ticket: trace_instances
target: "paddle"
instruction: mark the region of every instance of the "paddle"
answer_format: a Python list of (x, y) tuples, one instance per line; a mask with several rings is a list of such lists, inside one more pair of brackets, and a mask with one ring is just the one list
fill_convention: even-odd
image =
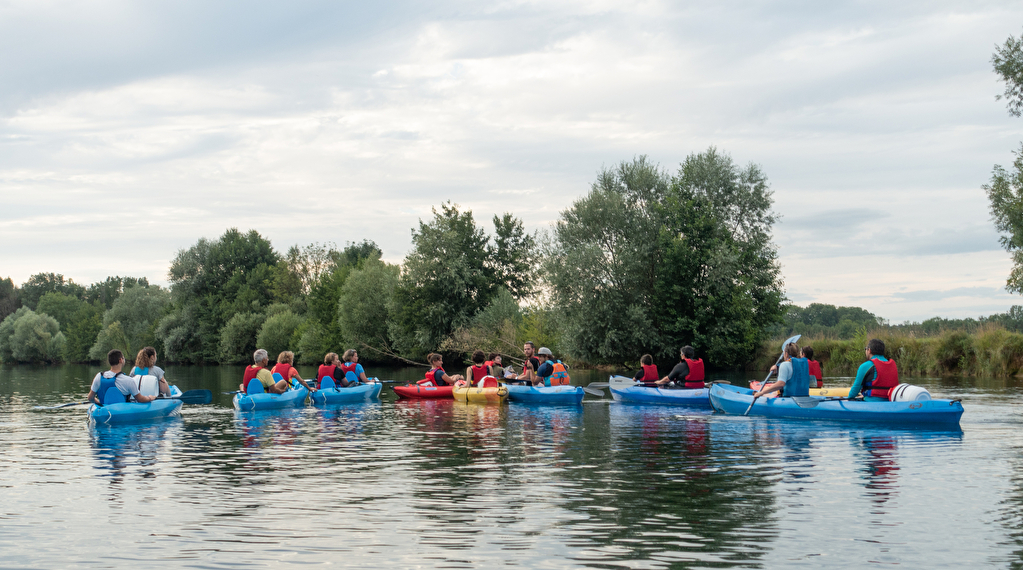
[[(780, 363), (784, 356), (786, 347), (790, 344), (798, 341), (801, 335), (796, 335), (783, 342), (780, 355), (775, 364), (776, 367)], [(747, 409), (742, 416), (748, 416), (749, 413), (759, 396), (755, 396)], [(765, 384), (773, 372), (769, 371), (762, 384)], [(761, 390), (763, 389), (763, 385), (762, 385)]]
[(210, 404), (212, 401), (212, 393), (210, 390), (202, 389), (198, 389), (194, 390), (189, 390), (178, 396), (162, 396), (158, 399), (180, 399), (185, 404)]
[(56, 409), (74, 406), (87, 404), (91, 403), (88, 401), (84, 401), (78, 402), (67, 403), (59, 405), (53, 406), (34, 406), (33, 409), (40, 410), (45, 410)]
[(606, 394), (601, 390), (596, 389), (589, 387), (593, 384), (582, 387), (585, 392), (595, 396), (602, 397)]

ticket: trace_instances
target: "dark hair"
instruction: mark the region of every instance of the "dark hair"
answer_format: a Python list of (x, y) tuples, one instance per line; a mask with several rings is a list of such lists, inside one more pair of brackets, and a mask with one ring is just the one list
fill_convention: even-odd
[(885, 345), (882, 340), (876, 339), (870, 339), (868, 343), (866, 348), (875, 356), (884, 356), (886, 351)]
[(494, 361), (498, 356), (499, 358), (500, 354), (495, 352), (493, 352), (488, 355), (487, 360), (492, 361)]
[(443, 362), (443, 358), (440, 354), (434, 353), (430, 353), (427, 357), (427, 361), (432, 364), (434, 362), (439, 360), (439, 361)]
[(532, 341), (527, 341), (523, 343), (525, 344), (523, 345), (529, 345), (535, 349), (535, 343)]
[(789, 343), (785, 349), (785, 353), (789, 356), (794, 358), (799, 356), (800, 351), (800, 347), (795, 343)]
[(693, 359), (695, 356), (695, 351), (693, 347), (686, 345), (681, 350), (681, 354), (686, 358)]
[(123, 358), (123, 353), (117, 349), (113, 349), (108, 352), (108, 363), (112, 366), (118, 365)]
[(486, 361), (486, 357), (483, 351), (477, 349), (472, 356), (472, 362), (478, 365), (483, 363)]
[(653, 364), (652, 355), (648, 354), (646, 354), (641, 357), (640, 363), (644, 365), (651, 365)]
[(809, 346), (806, 346), (802, 348), (802, 353), (804, 357), (810, 360), (814, 359), (813, 358), (814, 352), (813, 348)]

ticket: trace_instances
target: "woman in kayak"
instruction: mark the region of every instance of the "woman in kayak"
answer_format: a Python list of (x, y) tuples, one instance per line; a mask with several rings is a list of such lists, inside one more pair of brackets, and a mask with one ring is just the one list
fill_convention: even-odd
[(343, 361), (340, 367), (344, 372), (349, 384), (366, 383), (370, 383), (361, 364), (358, 363), (359, 357), (356, 349), (348, 349), (343, 356)]
[(813, 359), (814, 353), (813, 347), (808, 346), (802, 347), (801, 356), (807, 359), (808, 363), (808, 370), (811, 377), (811, 385), (815, 382), (818, 389), (823, 387), (823, 379), (821, 363)]
[(673, 383), (679, 387), (683, 387), (687, 389), (701, 389), (705, 387), (704, 363), (702, 359), (695, 359), (695, 351), (693, 347), (686, 345), (680, 351), (680, 362), (674, 366), (668, 375), (655, 383), (656, 387), (661, 387)]
[(427, 358), (428, 361), (432, 367), (426, 374), (425, 379), (421, 382), (430, 383), (435, 386), (445, 386), (454, 385), (456, 381), (464, 380), (464, 377), (460, 375), (448, 376), (443, 369), (443, 359), (441, 355), (436, 353), (430, 353)]
[(311, 392), (317, 389), (308, 384), (299, 374), (293, 365), (294, 357), (294, 353), (290, 351), (284, 351), (279, 354), (277, 363), (272, 370), (272, 374), (280, 374), (290, 384), (292, 379), (296, 380)]
[(656, 387), (659, 378), (657, 368), (653, 361), (652, 355), (646, 354), (641, 357), (641, 370), (635, 375), (634, 380), (643, 384), (644, 387)]
[(493, 372), (492, 367), (486, 364), (486, 357), (482, 350), (478, 350), (473, 353), (472, 358), (473, 365), (467, 367), (465, 376), (472, 386), (477, 386), (480, 380), (487, 376), (493, 376)]
[(129, 376), (154, 376), (157, 380), (160, 394), (166, 396), (170, 395), (169, 383), (165, 377), (165, 373), (162, 368), (155, 366), (157, 355), (154, 347), (145, 347), (138, 352), (134, 365)]
[(799, 357), (801, 349), (794, 343), (790, 343), (785, 347), (784, 360), (778, 367), (778, 381), (764, 387), (752, 395), (757, 398), (778, 390), (782, 391), (782, 397), (804, 397), (809, 396), (809, 384), (810, 380), (807, 359)]

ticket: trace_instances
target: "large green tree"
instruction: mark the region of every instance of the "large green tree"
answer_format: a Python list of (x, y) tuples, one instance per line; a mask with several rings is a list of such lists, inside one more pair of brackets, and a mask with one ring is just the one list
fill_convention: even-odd
[(21, 302), (19, 292), (12, 279), (9, 277), (5, 279), (0, 279), (0, 321), (21, 306)]
[(56, 319), (48, 315), (37, 313), (26, 307), (21, 307), (0, 322), (0, 362), (54, 362), (59, 361), (63, 358), (65, 338)]
[[(999, 165), (994, 166), (991, 181), (983, 187), (989, 198), (991, 212), (997, 229), (1001, 232), (1000, 243), (1013, 257), (1013, 267), (1007, 280), (1006, 290), (1023, 294), (1023, 143), (1020, 149), (1014, 152), (1016, 157), (1011, 170), (1007, 170)], [(1003, 45), (997, 46), (992, 58), (993, 69), (1005, 84), (1004, 93), (995, 99), (1006, 99), (1009, 114), (1018, 117), (1023, 113), (1023, 35), (1018, 39), (1010, 36)]]
[(360, 351), (360, 359), (381, 361), (382, 357), (394, 355), (387, 324), (394, 292), (399, 283), (400, 267), (382, 262), (378, 254), (362, 262), (362, 267), (352, 271), (341, 290), (337, 306), (337, 321), (344, 348), (355, 348)]
[(65, 278), (62, 274), (46, 273), (38, 273), (30, 277), (19, 289), (19, 294), (22, 304), (34, 310), (40, 298), (47, 292), (57, 292), (83, 299), (86, 289), (72, 280)]
[(133, 360), (138, 350), (146, 346), (155, 346), (160, 353), (160, 348), (156, 334), (156, 328), (159, 321), (165, 314), (170, 302), (170, 295), (168, 291), (159, 287), (134, 286), (124, 290), (113, 304), (112, 308), (106, 311), (103, 316), (103, 327), (89, 353), (90, 358), (98, 360), (103, 359), (110, 349), (120, 349), (129, 361)]
[(72, 296), (57, 292), (48, 292), (41, 297), (37, 306), (37, 312), (52, 316), (57, 320), (66, 339), (64, 359), (70, 362), (84, 362), (90, 360), (89, 352), (103, 326), (102, 321), (103, 311), (102, 306), (97, 303), (91, 303)]

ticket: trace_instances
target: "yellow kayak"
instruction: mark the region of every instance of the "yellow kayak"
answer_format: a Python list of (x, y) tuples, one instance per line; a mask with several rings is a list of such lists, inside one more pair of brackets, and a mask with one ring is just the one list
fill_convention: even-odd
[[(847, 387), (836, 387), (814, 388), (809, 389), (809, 396), (830, 397), (847, 397), (850, 387), (846, 386)], [(755, 382), (750, 382), (750, 388), (754, 390), (759, 390), (762, 383), (754, 381)], [(779, 393), (775, 392), (770, 395), (770, 397), (777, 397)]]
[(453, 389), (453, 396), (455, 400), (470, 403), (479, 403), (484, 404), (488, 403), (501, 404), (508, 398), (508, 390), (505, 386), (493, 387), (473, 387), (456, 385)]

